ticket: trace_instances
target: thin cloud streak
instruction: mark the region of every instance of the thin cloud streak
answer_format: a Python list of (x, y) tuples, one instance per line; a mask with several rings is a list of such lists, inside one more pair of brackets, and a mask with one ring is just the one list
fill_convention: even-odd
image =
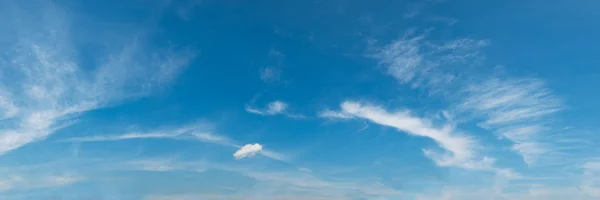
[(250, 113), (264, 116), (283, 115), (292, 118), (301, 119), (306, 118), (306, 116), (299, 114), (288, 113), (288, 108), (289, 108), (288, 104), (282, 101), (278, 100), (271, 102), (267, 104), (266, 108), (258, 108), (248, 105), (247, 104), (245, 108), (246, 112)]
[[(206, 129), (206, 125), (202, 123), (198, 124), (197, 123), (186, 125), (181, 128), (169, 129), (163, 129), (151, 132), (135, 132), (116, 135), (101, 135), (81, 137), (71, 138), (60, 141), (63, 142), (79, 142), (83, 143), (88, 142), (103, 142), (138, 139), (160, 139), (183, 140), (197, 140), (202, 142), (235, 148), (242, 149), (245, 147), (239, 144), (235, 141), (223, 136), (212, 133)], [(249, 152), (249, 154), (242, 153), (235, 159), (239, 159), (251, 156), (255, 154), (260, 154), (268, 158), (284, 162), (290, 162), (284, 155), (265, 149), (264, 150), (260, 144), (260, 150), (255, 152)]]
[(0, 192), (3, 192), (15, 190), (27, 190), (43, 188), (48, 188), (59, 187), (73, 184), (84, 181), (85, 178), (71, 174), (65, 174), (63, 175), (47, 175), (35, 177), (27, 177), (19, 175), (9, 175), (8, 177), (0, 179)]
[(191, 135), (200, 140), (210, 142), (219, 142), (225, 139), (215, 135), (206, 132), (202, 132), (206, 130), (205, 125), (200, 123), (201, 124), (192, 124), (176, 129), (166, 129), (150, 132), (134, 132), (117, 135), (102, 135), (79, 137), (71, 138), (61, 141), (66, 142), (91, 142), (114, 141), (136, 139), (162, 139), (166, 138), (177, 139), (185, 134)]

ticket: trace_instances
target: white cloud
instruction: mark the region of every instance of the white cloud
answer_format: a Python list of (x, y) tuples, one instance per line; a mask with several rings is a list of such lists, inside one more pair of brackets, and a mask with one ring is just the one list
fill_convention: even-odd
[(158, 132), (154, 133), (140, 133), (135, 132), (131, 133), (127, 133), (122, 135), (107, 136), (105, 135), (95, 136), (89, 136), (77, 138), (71, 138), (64, 141), (73, 142), (89, 142), (110, 141), (126, 140), (133, 139), (149, 139), (153, 138), (157, 139), (162, 138), (173, 138), (179, 135), (180, 134), (162, 133)]
[(140, 132), (136, 131), (119, 135), (101, 135), (70, 138), (63, 141), (70, 142), (90, 142), (113, 141), (123, 140), (138, 139), (163, 139), (165, 138), (176, 139), (186, 134), (191, 135), (203, 141), (210, 142), (216, 142), (221, 138), (206, 132), (202, 132), (207, 129), (204, 124), (200, 123), (198, 124), (194, 123), (176, 129), (164, 129), (156, 131), (148, 132)]
[(283, 115), (292, 118), (302, 119), (307, 117), (305, 116), (300, 114), (296, 114), (290, 113), (287, 111), (289, 106), (288, 105), (288, 104), (282, 101), (277, 100), (271, 102), (267, 104), (266, 108), (258, 108), (248, 105), (246, 105), (245, 110), (249, 113), (266, 116), (277, 115)]
[(261, 115), (272, 115), (281, 114), (286, 110), (288, 106), (285, 102), (277, 100), (278, 101), (275, 101), (268, 103), (266, 108), (264, 109), (253, 108), (249, 106), (246, 106), (246, 111), (250, 113)]
[(511, 149), (520, 154), (525, 162), (531, 166), (540, 156), (552, 153), (554, 144), (551, 124), (555, 121), (552, 116), (563, 108), (561, 100), (547, 88), (543, 80), (532, 78), (500, 78), (496, 75), (472, 71), (470, 65), (480, 64), (485, 57), (481, 52), (481, 48), (489, 44), (488, 40), (479, 40), (468, 38), (444, 41), (433, 41), (427, 39), (427, 33), (417, 35), (415, 30), (411, 30), (402, 37), (380, 49), (379, 53), (375, 56), (387, 69), (389, 74), (400, 82), (442, 97), (451, 106), (452, 118), (446, 118), (462, 123), (479, 123), (480, 126), (513, 142)]
[(275, 101), (268, 104), (268, 108), (267, 113), (272, 114), (276, 114), (281, 113), (287, 109), (287, 104), (281, 101)]
[(509, 79), (505, 80), (495, 79), (491, 79), (482, 84), (470, 85), (467, 89), (468, 96), (462, 106), (484, 112), (483, 114), (487, 115), (487, 119), (483, 124), (487, 126), (504, 125), (525, 120), (531, 121), (554, 113), (562, 109), (561, 101), (545, 87), (543, 81), (536, 79)]
[(430, 93), (448, 93), (446, 90), (452, 87), (452, 84), (460, 74), (455, 74), (456, 71), (453, 65), (459, 64), (463, 65), (475, 63), (483, 57), (479, 50), (490, 43), (485, 40), (479, 40), (467, 38), (445, 41), (428, 41), (425, 34), (416, 34), (416, 30), (410, 30), (403, 37), (385, 46), (374, 56), (379, 60), (382, 65), (386, 66), (388, 73), (402, 83), (411, 85), (414, 88), (421, 88), (428, 89)]
[(341, 104), (340, 116), (344, 116), (351, 115), (358, 118), (366, 119), (374, 123), (395, 128), (401, 131), (412, 135), (430, 138), (436, 142), (442, 148), (448, 152), (440, 153), (430, 149), (424, 149), (424, 154), (432, 159), (440, 166), (452, 166), (470, 169), (484, 170), (493, 171), (501, 175), (514, 178), (519, 176), (510, 170), (506, 169), (500, 169), (493, 166), (495, 159), (478, 155), (476, 151), (478, 144), (475, 139), (464, 134), (460, 134), (455, 130), (453, 125), (445, 125), (439, 128), (434, 126), (428, 120), (416, 117), (406, 110), (402, 111), (390, 112), (378, 106), (366, 105), (356, 102), (346, 101)]
[(156, 131), (144, 132), (139, 131), (135, 131), (128, 133), (117, 135), (100, 135), (70, 138), (62, 141), (69, 142), (91, 142), (114, 141), (122, 140), (141, 139), (183, 139), (185, 135), (191, 136), (202, 141), (214, 143), (219, 142), (225, 142), (225, 138), (221, 137), (205, 131), (208, 129), (206, 123), (192, 123), (179, 128), (162, 128)]
[(378, 106), (365, 105), (355, 102), (346, 101), (341, 104), (342, 112), (347, 115), (352, 115), (361, 118), (366, 119), (378, 124), (392, 127), (412, 135), (427, 137), (432, 139), (438, 143), (442, 148), (449, 151), (451, 153), (440, 157), (435, 156), (432, 151), (425, 151), (432, 156), (437, 158), (435, 159), (444, 165), (456, 165), (472, 158), (476, 155), (473, 152), (476, 142), (472, 138), (454, 133), (451, 124), (441, 128), (435, 128), (431, 123), (426, 120), (412, 116), (408, 111), (400, 111), (391, 113)]
[(562, 104), (559, 98), (547, 89), (542, 81), (537, 79), (502, 79), (495, 78), (487, 81), (482, 84), (474, 84), (467, 87), (463, 103), (458, 106), (459, 109), (470, 111), (484, 119), (480, 126), (496, 131), (505, 138), (514, 142), (512, 149), (522, 155), (526, 163), (531, 165), (539, 156), (551, 151), (541, 139), (550, 134), (550, 128), (546, 126), (552, 119), (552, 115), (562, 109)]
[(188, 55), (181, 55), (177, 52), (150, 51), (150, 46), (146, 46), (139, 40), (135, 40), (130, 43), (114, 43), (110, 46), (121, 46), (118, 50), (105, 57), (99, 57), (96, 65), (83, 65), (72, 42), (73, 33), (69, 31), (69, 19), (63, 11), (49, 3), (40, 6), (40, 10), (29, 12), (19, 12), (15, 20), (26, 24), (6, 25), (3, 29), (12, 30), (21, 34), (10, 38), (1, 38), (12, 43), (3, 44), (0, 67), (0, 118), (6, 119), (0, 122), (0, 155), (30, 143), (44, 139), (53, 133), (76, 122), (77, 116), (89, 111), (117, 103), (121, 100), (147, 94), (151, 89), (171, 80), (190, 58)]
[(257, 153), (261, 152), (263, 148), (261, 144), (255, 143), (257, 144), (247, 144), (242, 147), (237, 151), (233, 154), (234, 158), (238, 160), (241, 159), (248, 157), (252, 157), (256, 155)]
[(267, 83), (271, 83), (280, 81), (281, 72), (279, 68), (275, 67), (265, 67), (260, 70), (260, 78), (263, 82)]

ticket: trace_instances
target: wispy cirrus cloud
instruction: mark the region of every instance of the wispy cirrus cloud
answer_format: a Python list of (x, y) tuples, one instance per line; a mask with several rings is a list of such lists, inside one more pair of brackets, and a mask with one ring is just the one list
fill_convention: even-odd
[(505, 138), (514, 142), (512, 149), (522, 155), (526, 163), (531, 165), (539, 156), (552, 151), (551, 147), (545, 146), (550, 144), (545, 144), (543, 139), (551, 134), (549, 125), (553, 120), (553, 114), (563, 109), (562, 100), (545, 87), (544, 82), (538, 79), (491, 79), (481, 84), (476, 84), (470, 85), (465, 89), (466, 93), (463, 101), (457, 108), (470, 111), (475, 115), (481, 116), (483, 120), (479, 125), (485, 128), (493, 130)]
[(282, 101), (278, 100), (275, 101), (269, 102), (265, 108), (258, 108), (248, 105), (247, 104), (245, 108), (246, 112), (254, 114), (266, 116), (275, 115), (283, 115), (292, 118), (306, 118), (306, 116), (298, 114), (289, 113), (287, 110), (288, 110), (288, 104)]
[(246, 111), (250, 113), (261, 115), (272, 115), (281, 114), (285, 112), (288, 106), (287, 103), (277, 100), (267, 104), (267, 107), (263, 109), (255, 108), (248, 106), (246, 106)]
[(4, 13), (4, 17), (10, 16), (15, 19), (15, 23), (4, 26), (5, 31), (17, 33), (13, 35), (3, 35), (2, 41), (8, 41), (3, 46), (0, 58), (0, 118), (2, 118), (0, 132), (0, 155), (9, 152), (29, 143), (42, 140), (59, 130), (69, 126), (77, 121), (78, 116), (88, 111), (116, 104), (124, 100), (149, 94), (152, 89), (169, 82), (187, 63), (191, 56), (182, 52), (156, 50), (139, 39), (135, 39), (128, 42), (112, 44), (119, 47), (107, 55), (95, 58), (97, 62), (93, 64), (82, 62), (82, 58), (78, 57), (78, 49), (71, 40), (76, 33), (70, 31), (70, 15), (47, 1), (39, 5), (41, 10), (14, 9)]
[(140, 160), (133, 160), (124, 162), (117, 166), (117, 169), (122, 170), (128, 170), (151, 171), (158, 172), (179, 171), (185, 171), (202, 172), (206, 170), (206, 169), (201, 162), (178, 162), (173, 159), (142, 159)]
[(165, 139), (167, 138), (176, 139), (185, 135), (184, 134), (191, 136), (203, 141), (211, 142), (215, 142), (222, 141), (220, 137), (204, 131), (208, 129), (202, 124), (190, 124), (192, 125), (183, 126), (182, 128), (166, 129), (165, 128), (154, 131), (145, 132), (141, 131), (135, 131), (123, 134), (105, 135), (99, 135), (79, 137), (70, 138), (62, 141), (67, 142), (91, 142), (114, 141), (122, 140), (139, 139)]
[(477, 150), (479, 145), (475, 139), (467, 135), (462, 134), (455, 130), (454, 125), (448, 124), (441, 127), (436, 127), (428, 120), (413, 116), (408, 110), (403, 110), (390, 112), (379, 106), (372, 105), (349, 101), (341, 103), (341, 112), (329, 115), (326, 117), (339, 116), (346, 120), (350, 116), (367, 120), (380, 125), (392, 127), (398, 130), (412, 135), (430, 138), (436, 142), (446, 152), (440, 153), (430, 149), (423, 149), (425, 155), (431, 158), (440, 166), (454, 166), (468, 169), (487, 170), (493, 171), (505, 176), (516, 177), (517, 175), (510, 170), (496, 168), (493, 166), (495, 159), (489, 157), (478, 155)]
[(402, 37), (382, 47), (375, 56), (386, 69), (389, 74), (403, 84), (407, 84), (414, 88), (419, 88), (444, 99), (450, 107), (448, 113), (458, 118), (457, 122), (464, 123), (477, 123), (491, 133), (499, 135), (513, 142), (511, 149), (523, 156), (524, 161), (531, 166), (541, 156), (551, 151), (552, 143), (549, 139), (553, 128), (550, 124), (554, 121), (553, 115), (564, 108), (561, 99), (551, 91), (541, 79), (516, 77), (500, 77), (492, 72), (483, 74), (480, 70), (473, 70), (473, 66), (480, 66), (485, 57), (481, 49), (491, 43), (489, 41), (466, 38), (444, 41), (436, 41), (428, 40), (427, 33), (417, 34), (415, 30), (411, 30)]
[(90, 142), (111, 141), (125, 140), (134, 139), (150, 139), (154, 138), (158, 139), (163, 138), (174, 138), (181, 134), (179, 133), (163, 133), (159, 132), (149, 133), (134, 132), (132, 133), (127, 133), (122, 135), (106, 136), (90, 136), (75, 138), (71, 138), (64, 141), (71, 142)]
[(386, 67), (388, 73), (402, 83), (407, 84), (414, 88), (421, 88), (429, 90), (432, 93), (444, 93), (443, 89), (447, 89), (462, 74), (454, 74), (456, 65), (466, 65), (474, 63), (484, 58), (480, 50), (483, 47), (488, 45), (490, 41), (466, 38), (444, 41), (433, 41), (427, 40), (427, 33), (417, 34), (415, 30), (410, 30), (401, 38), (386, 45), (373, 56), (378, 59), (381, 64)]

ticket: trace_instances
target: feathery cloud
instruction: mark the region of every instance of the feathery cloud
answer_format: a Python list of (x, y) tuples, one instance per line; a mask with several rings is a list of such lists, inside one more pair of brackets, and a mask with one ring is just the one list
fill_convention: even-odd
[(374, 123), (395, 128), (401, 131), (412, 135), (430, 138), (436, 142), (440, 147), (448, 152), (441, 154), (429, 149), (423, 149), (425, 155), (431, 158), (440, 166), (455, 166), (469, 169), (488, 170), (497, 172), (507, 176), (516, 176), (511, 170), (499, 169), (493, 167), (494, 159), (492, 158), (479, 156), (475, 151), (478, 145), (474, 139), (468, 136), (457, 133), (452, 125), (446, 125), (440, 128), (435, 127), (427, 120), (412, 116), (409, 111), (405, 111), (389, 112), (379, 106), (365, 105), (357, 102), (347, 101), (341, 104), (341, 111), (333, 116), (340, 116), (346, 119), (348, 115), (359, 118), (366, 119)]
[(283, 113), (287, 108), (289, 106), (284, 102), (278, 100), (276, 101), (275, 101), (268, 103), (267, 107), (264, 109), (253, 108), (249, 106), (246, 106), (246, 111), (250, 113), (261, 115), (274, 115)]
[(401, 83), (410, 85), (414, 88), (423, 88), (428, 90), (432, 93), (443, 93), (455, 80), (461, 74), (455, 74), (452, 66), (457, 64), (464, 65), (478, 62), (483, 56), (480, 51), (482, 47), (486, 46), (490, 43), (485, 40), (479, 40), (467, 38), (445, 41), (428, 41), (425, 34), (416, 34), (415, 29), (408, 32), (398, 40), (394, 41), (380, 49), (374, 56), (376, 58), (387, 68), (387, 72)]
[(115, 104), (125, 99), (146, 95), (154, 88), (170, 81), (191, 57), (177, 52), (155, 50), (140, 40), (134, 40), (129, 43), (114, 43), (121, 48), (107, 56), (98, 58), (99, 62), (94, 65), (83, 64), (77, 56), (77, 48), (71, 43), (73, 32), (69, 32), (69, 19), (66, 13), (50, 3), (40, 5), (41, 10), (19, 12), (17, 16), (23, 24), (10, 24), (3, 28), (21, 33), (13, 38), (2, 38), (12, 42), (3, 46), (0, 61), (0, 118), (5, 119), (0, 122), (0, 155), (11, 151), (29, 143), (42, 140), (59, 130), (75, 123), (78, 116), (88, 111)]
[[(542, 80), (533, 78), (499, 78), (494, 75), (487, 77), (481, 73), (473, 73), (463, 66), (477, 64), (485, 58), (480, 49), (490, 43), (485, 40), (478, 40), (467, 38), (445, 41), (431, 41), (427, 39), (427, 34), (416, 34), (414, 30), (408, 32), (404, 36), (381, 49), (375, 57), (387, 68), (389, 74), (402, 83), (426, 90), (432, 94), (437, 94), (448, 102), (452, 108), (451, 112), (459, 118), (469, 116), (467, 120), (462, 119), (461, 123), (477, 123), (487, 130), (513, 142), (512, 150), (522, 155), (523, 159), (527, 164), (531, 165), (542, 155), (549, 153), (553, 144), (546, 139), (552, 127), (548, 126), (548, 121), (553, 121), (552, 115), (561, 110), (563, 106), (560, 99), (547, 88)], [(455, 69), (462, 66), (461, 70)], [(471, 77), (466, 79), (461, 77)]]
[(287, 111), (289, 106), (288, 105), (288, 104), (282, 101), (277, 100), (271, 102), (267, 104), (266, 108), (258, 108), (248, 105), (247, 104), (245, 108), (246, 112), (254, 114), (266, 116), (277, 115), (283, 115), (292, 118), (300, 118), (298, 119), (307, 118), (303, 115), (290, 113)]
[(548, 121), (552, 121), (552, 115), (562, 109), (562, 105), (561, 100), (548, 89), (544, 85), (543, 81), (536, 79), (491, 79), (481, 84), (470, 85), (465, 89), (466, 93), (462, 104), (458, 105), (458, 109), (470, 111), (475, 115), (483, 118), (482, 127), (496, 131), (502, 136), (514, 143), (512, 149), (522, 155), (526, 163), (531, 165), (535, 161), (537, 157), (550, 151), (544, 144), (541, 138), (544, 138), (544, 132), (548, 132), (550, 128), (547, 127)]

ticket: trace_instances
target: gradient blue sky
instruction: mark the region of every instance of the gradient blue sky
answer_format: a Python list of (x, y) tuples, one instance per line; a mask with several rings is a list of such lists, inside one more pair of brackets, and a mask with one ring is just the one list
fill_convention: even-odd
[(2, 0), (0, 9), (0, 199), (15, 200), (323, 200), (563, 200), (588, 200), (600, 198), (600, 92), (600, 39), (600, 2), (589, 0), (568, 1), (516, 0), (494, 1), (469, 0), (351, 1), (344, 0), (288, 1), (254, 0), (119, 0), (91, 1), (57, 0)]

